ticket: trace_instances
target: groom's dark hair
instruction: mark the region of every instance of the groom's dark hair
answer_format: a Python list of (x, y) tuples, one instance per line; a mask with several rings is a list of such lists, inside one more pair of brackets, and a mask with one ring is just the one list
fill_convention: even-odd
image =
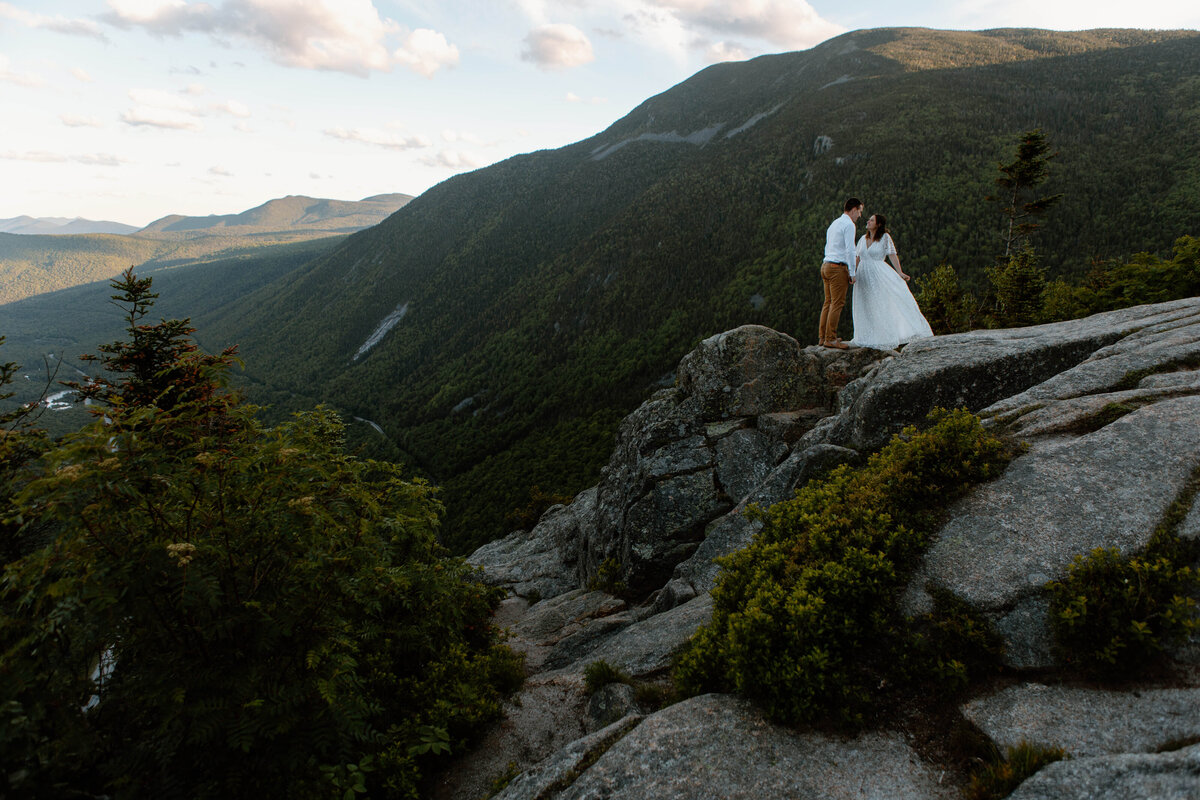
[(863, 205), (862, 201), (855, 197), (851, 197), (844, 203), (844, 212), (848, 212)]

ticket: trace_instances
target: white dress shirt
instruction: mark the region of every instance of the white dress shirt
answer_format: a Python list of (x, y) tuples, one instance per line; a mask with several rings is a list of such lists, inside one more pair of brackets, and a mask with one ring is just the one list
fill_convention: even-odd
[(824, 262), (842, 263), (846, 264), (851, 278), (855, 277), (856, 271), (856, 250), (855, 246), (856, 228), (854, 221), (845, 213), (832, 222), (828, 228), (824, 256)]

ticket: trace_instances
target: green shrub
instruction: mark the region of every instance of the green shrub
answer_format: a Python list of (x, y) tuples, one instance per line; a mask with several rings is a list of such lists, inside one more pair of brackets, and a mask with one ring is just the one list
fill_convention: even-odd
[(1197, 576), (1190, 567), (1179, 565), (1167, 555), (1123, 555), (1115, 548), (1097, 548), (1086, 556), (1076, 556), (1065, 580), (1048, 584), (1051, 595), (1051, 618), (1058, 644), (1066, 661), (1096, 672), (1118, 674), (1129, 672), (1160, 652), (1165, 645), (1181, 640), (1197, 627), (1196, 601), (1187, 594), (1197, 585)]
[(999, 660), (1003, 654), (1003, 642), (981, 614), (948, 591), (934, 586), (926, 586), (935, 603), (935, 610), (910, 621), (907, 638), (899, 662), (904, 680), (917, 682), (931, 677), (946, 690), (953, 691), (967, 688), (970, 678), (998, 668)]
[(1005, 758), (996, 758), (975, 772), (965, 793), (967, 800), (1000, 800), (1007, 797), (1025, 780), (1044, 767), (1067, 757), (1065, 751), (1060, 748), (1042, 748), (1022, 741), (1017, 746), (1008, 748)]
[(763, 510), (751, 509), (765, 526), (748, 547), (721, 560), (725, 569), (713, 593), (713, 620), (697, 632), (674, 673), (681, 692), (736, 691), (759, 703), (774, 718), (793, 723), (825, 717), (853, 723), (887, 675), (894, 685), (921, 655), (911, 648), (910, 623), (899, 615), (897, 599), (943, 509), (975, 483), (998, 475), (1010, 457), (1003, 443), (983, 429), (978, 419), (964, 411), (936, 411), (930, 415), (925, 432), (910, 427), (859, 468), (843, 466), (799, 490), (794, 498)]
[(625, 672), (603, 660), (598, 660), (587, 665), (584, 672), (586, 692), (589, 696), (608, 684), (616, 683), (633, 684), (632, 678)]
[(624, 569), (622, 564), (614, 558), (608, 558), (599, 567), (595, 576), (588, 581), (588, 589), (594, 591), (602, 591), (615, 595), (622, 595), (627, 589), (627, 585), (620, 578)]

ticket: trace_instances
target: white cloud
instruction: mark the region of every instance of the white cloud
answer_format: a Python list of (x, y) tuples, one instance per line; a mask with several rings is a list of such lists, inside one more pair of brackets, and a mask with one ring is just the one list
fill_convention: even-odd
[(705, 58), (710, 63), (745, 60), (748, 56), (746, 51), (740, 44), (733, 42), (721, 41), (709, 44), (705, 47)]
[(72, 75), (81, 82), (88, 83), (94, 82), (94, 79), (88, 72), (81, 68), (74, 68), (70, 71)]
[(222, 103), (215, 103), (210, 107), (215, 111), (241, 118), (247, 118), (251, 116), (251, 112), (248, 106), (237, 101), (230, 100)]
[(753, 37), (784, 47), (796, 49), (810, 47), (845, 31), (842, 27), (826, 21), (804, 0), (646, 0), (649, 4), (667, 12), (686, 28), (692, 30), (698, 29), (722, 36), (731, 35)]
[(95, 117), (75, 115), (73, 114), (61, 114), (60, 119), (64, 125), (71, 127), (87, 127), (100, 128), (104, 127), (104, 123), (99, 119)]
[(31, 73), (27, 73), (10, 70), (10, 60), (5, 54), (0, 54), (0, 81), (4, 81), (31, 88), (37, 88), (42, 86), (46, 83), (42, 77)]
[(22, 153), (18, 153), (13, 151), (7, 151), (0, 154), (0, 159), (11, 160), (25, 161), (41, 163), (65, 163), (70, 159), (64, 154), (51, 153), (46, 151), (27, 151)]
[(71, 160), (88, 165), (99, 166), (118, 166), (128, 161), (111, 154), (96, 153), (72, 156)]
[(21, 152), (7, 151), (0, 154), (0, 159), (24, 161), (39, 163), (62, 163), (73, 162), (95, 166), (118, 166), (128, 161), (111, 154), (98, 153), (70, 155), (45, 151), (31, 151)]
[(222, 167), (218, 166), (213, 166), (209, 168), (208, 173), (214, 175), (222, 177), (233, 177), (233, 173)]
[(327, 136), (348, 141), (353, 141), (393, 150), (405, 150), (429, 147), (432, 143), (423, 136), (417, 135), (406, 137), (374, 128), (350, 129), (335, 127), (323, 131)]
[(406, 38), (401, 48), (392, 53), (396, 61), (406, 66), (429, 79), (441, 66), (452, 67), (459, 63), (459, 49), (454, 45), (448, 43), (444, 35), (429, 29), (418, 29), (411, 32)]
[(0, 18), (7, 18), (32, 28), (40, 28), (64, 34), (87, 36), (106, 42), (107, 40), (99, 25), (89, 20), (65, 18), (61, 15), (49, 16), (38, 14), (20, 9), (6, 2), (0, 2)]
[(195, 96), (199, 96), (207, 94), (209, 91), (203, 84), (196, 82), (187, 85), (183, 91), (184, 94)]
[(244, 121), (235, 123), (233, 127), (236, 130), (243, 133), (256, 133), (257, 129)]
[(129, 90), (128, 95), (136, 104), (162, 109), (173, 110), (195, 114), (197, 110), (193, 103), (171, 92), (161, 90), (135, 88)]
[(470, 169), (475, 169), (485, 166), (485, 162), (468, 153), (454, 150), (443, 150), (435, 155), (422, 157), (421, 161), (426, 165), (457, 170)]
[[(268, 50), (278, 63), (297, 68), (338, 71), (364, 76), (373, 71), (388, 71), (396, 64), (402, 64), (428, 77), (441, 67), (458, 64), (458, 49), (440, 33), (426, 29), (409, 31), (391, 19), (381, 18), (372, 0), (225, 0), (221, 4), (180, 0), (108, 0), (109, 10), (101, 19), (120, 28), (139, 27), (157, 35), (179, 36), (189, 32), (207, 33), (216, 36), (236, 36), (251, 40)], [(397, 50), (391, 50), (396, 40), (402, 40)]]
[(608, 102), (607, 98), (594, 96), (588, 99), (585, 99), (570, 91), (565, 94), (565, 100), (570, 103), (583, 103), (591, 105), (600, 105)]
[(120, 119), (130, 126), (143, 126), (182, 130), (198, 131), (202, 129), (202, 125), (193, 117), (178, 111), (167, 109), (158, 109), (145, 106), (139, 106), (122, 112)]
[(145, 126), (169, 129), (199, 131), (203, 127), (196, 118), (202, 114), (191, 101), (174, 93), (161, 90), (135, 88), (128, 91), (129, 96), (135, 103), (134, 107), (126, 110), (120, 117), (122, 121), (131, 126)]
[(563, 69), (577, 67), (593, 61), (595, 57), (591, 43), (583, 32), (573, 25), (562, 23), (557, 23), (540, 26), (529, 32), (525, 39), (526, 48), (521, 55), (522, 60), (530, 61), (545, 69)]

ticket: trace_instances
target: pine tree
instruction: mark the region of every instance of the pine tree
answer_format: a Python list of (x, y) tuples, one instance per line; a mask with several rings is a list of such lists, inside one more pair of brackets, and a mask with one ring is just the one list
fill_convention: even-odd
[(1039, 226), (1037, 219), (1061, 199), (1062, 194), (1038, 196), (1037, 188), (1049, 177), (1049, 163), (1058, 153), (1051, 153), (1047, 135), (1038, 128), (1026, 132), (1018, 145), (1015, 159), (1009, 163), (997, 163), (1001, 175), (994, 181), (1004, 191), (999, 195), (988, 198), (1003, 204), (1002, 211), (1006, 221), (1004, 232), (1004, 249), (1003, 258), (1008, 258)]

